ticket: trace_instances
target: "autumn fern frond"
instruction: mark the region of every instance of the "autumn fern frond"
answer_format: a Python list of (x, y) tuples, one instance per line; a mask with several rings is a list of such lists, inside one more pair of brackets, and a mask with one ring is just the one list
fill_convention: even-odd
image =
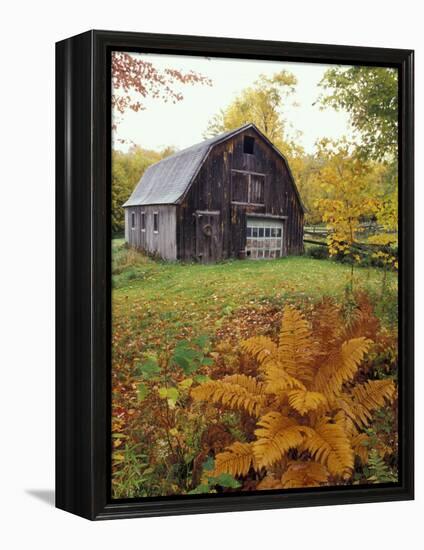
[(314, 428), (309, 431), (304, 443), (305, 448), (309, 451), (315, 460), (326, 466), (331, 474), (337, 476), (342, 476), (350, 474), (353, 468), (354, 462), (354, 456), (349, 439), (343, 428), (340, 424), (330, 422), (328, 418), (323, 417)]
[(241, 476), (246, 475), (251, 467), (254, 463), (253, 445), (249, 443), (234, 442), (231, 446), (227, 447), (224, 451), (216, 455), (215, 462), (214, 475), (218, 475), (223, 473), (227, 473), (233, 476)]
[(306, 390), (304, 384), (297, 379), (290, 375), (277, 364), (271, 363), (267, 365), (265, 376), (265, 392), (269, 394), (273, 394), (277, 395), (286, 391), (295, 389), (302, 390)]
[(313, 320), (312, 325), (314, 337), (320, 345), (320, 349), (324, 354), (328, 354), (329, 349), (339, 340), (342, 332), (342, 327), (340, 307), (335, 304), (330, 298), (326, 297), (315, 307), (313, 314)]
[(352, 339), (343, 343), (339, 352), (329, 357), (327, 363), (323, 364), (318, 370), (316, 374), (312, 385), (313, 389), (321, 392), (329, 398), (340, 395), (344, 383), (352, 380), (357, 372), (358, 368), (373, 342), (364, 337)]
[(319, 407), (327, 405), (327, 399), (323, 394), (319, 392), (315, 392), (304, 390), (292, 390), (287, 393), (289, 405), (300, 414), (304, 415), (310, 411), (317, 410)]
[(242, 350), (249, 354), (257, 360), (260, 366), (264, 365), (267, 361), (276, 356), (277, 352), (277, 347), (275, 343), (269, 338), (264, 336), (256, 336), (243, 341), (241, 345)]
[(278, 353), (280, 361), (285, 371), (290, 375), (306, 383), (312, 380), (313, 372), (312, 366), (314, 342), (313, 341), (309, 324), (304, 317), (298, 310), (291, 306), (286, 306), (284, 310), (279, 339), (279, 344)]
[(373, 381), (369, 381), (363, 384), (357, 385), (351, 390), (352, 404), (353, 408), (356, 413), (355, 417), (358, 424), (366, 427), (372, 419), (372, 412), (381, 408), (387, 403), (393, 400), (395, 392), (395, 386), (393, 380), (375, 380)]
[(259, 466), (270, 466), (282, 459), (289, 449), (295, 448), (303, 443), (306, 428), (296, 423), (296, 421), (277, 412), (270, 412), (258, 420), (258, 427), (255, 431), (257, 439), (253, 444), (254, 452), (256, 458)]
[(221, 380), (213, 380), (203, 383), (192, 390), (191, 395), (195, 400), (215, 403), (219, 403), (231, 409), (243, 410), (254, 416), (258, 416), (262, 408), (264, 400), (263, 389), (263, 384), (254, 378), (243, 375), (233, 375), (225, 377)]
[(368, 435), (363, 433), (359, 433), (351, 441), (351, 445), (355, 455), (359, 457), (360, 460), (363, 465), (367, 464), (368, 460), (368, 452), (370, 443), (370, 439)]
[(282, 476), (281, 483), (283, 488), (314, 487), (319, 486), (328, 482), (329, 473), (325, 466), (317, 462), (291, 461), (289, 464), (287, 469)]

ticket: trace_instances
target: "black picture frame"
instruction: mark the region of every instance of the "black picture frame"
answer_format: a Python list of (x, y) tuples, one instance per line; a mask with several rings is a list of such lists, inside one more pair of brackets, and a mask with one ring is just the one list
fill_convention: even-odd
[[(203, 37), (100, 31), (93, 30), (56, 43), (56, 316), (56, 507), (92, 520), (178, 514), (220, 512), (414, 499), (413, 399), (413, 303), (413, 189), (414, 167), (413, 51), (407, 50)], [(305, 62), (388, 66), (399, 69), (399, 257), (399, 339), (400, 353), (399, 398), (399, 482), (394, 484), (294, 490), (236, 495), (202, 495), (112, 502), (110, 495), (110, 277), (110, 173), (111, 159), (110, 56), (112, 50)]]

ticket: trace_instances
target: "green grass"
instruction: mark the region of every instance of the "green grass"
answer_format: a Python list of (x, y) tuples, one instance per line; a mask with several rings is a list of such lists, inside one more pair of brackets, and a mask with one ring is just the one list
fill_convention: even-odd
[[(135, 251), (126, 248), (122, 239), (114, 239), (112, 246), (113, 268), (113, 317), (116, 360), (132, 362), (138, 354), (148, 350), (172, 346), (178, 339), (194, 337), (205, 332), (212, 335), (242, 307), (254, 308), (261, 304), (281, 305), (286, 301), (296, 302), (315, 301), (327, 295), (343, 301), (350, 278), (350, 266), (330, 260), (321, 260), (303, 256), (291, 257), (267, 261), (237, 260), (205, 265), (174, 262), (155, 261)], [(365, 290), (374, 298), (378, 310), (378, 300), (396, 305), (397, 277), (396, 273), (389, 273), (383, 301), (381, 300), (382, 270), (374, 268), (355, 268), (354, 289)]]

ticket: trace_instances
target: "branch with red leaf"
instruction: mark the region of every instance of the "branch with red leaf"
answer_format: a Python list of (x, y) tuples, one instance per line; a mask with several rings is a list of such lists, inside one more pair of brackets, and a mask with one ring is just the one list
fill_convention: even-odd
[[(162, 100), (166, 103), (170, 101), (175, 104), (183, 99), (182, 93), (175, 90), (175, 84), (199, 84), (211, 86), (212, 80), (194, 71), (184, 73), (176, 69), (166, 68), (159, 71), (151, 62), (124, 52), (113, 52), (112, 57), (112, 108), (122, 115), (128, 108), (136, 112), (144, 109), (143, 98), (149, 97)], [(138, 100), (133, 98), (132, 92), (140, 96)]]

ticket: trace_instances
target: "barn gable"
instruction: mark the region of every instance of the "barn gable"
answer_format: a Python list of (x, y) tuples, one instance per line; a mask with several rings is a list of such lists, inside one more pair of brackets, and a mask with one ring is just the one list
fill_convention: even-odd
[(284, 156), (257, 128), (254, 124), (248, 124), (234, 130), (226, 132), (185, 149), (151, 166), (146, 170), (124, 207), (167, 204), (179, 204), (187, 192), (209, 153), (216, 145), (236, 135), (249, 129), (253, 130), (283, 159), (291, 178), (293, 187), (299, 201), (300, 207), (304, 210), (302, 202), (288, 164)]

